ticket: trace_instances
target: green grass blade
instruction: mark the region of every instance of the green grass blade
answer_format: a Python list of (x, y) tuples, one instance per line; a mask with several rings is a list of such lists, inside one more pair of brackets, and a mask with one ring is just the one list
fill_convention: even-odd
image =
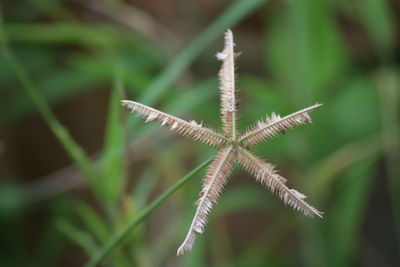
[(49, 43), (52, 44), (80, 44), (86, 46), (114, 46), (128, 41), (130, 37), (110, 28), (99, 26), (90, 26), (80, 23), (71, 23), (57, 22), (55, 23), (8, 23), (4, 26), (8, 29), (8, 35), (11, 41), (16, 42), (38, 43), (43, 44)]
[(384, 0), (364, 0), (366, 1), (359, 2), (358, 6), (361, 17), (361, 21), (366, 29), (367, 29), (373, 40), (377, 46), (381, 51), (379, 52), (388, 52), (386, 50), (393, 46), (394, 42), (394, 31), (392, 13), (388, 1)]
[(150, 195), (153, 190), (156, 186), (159, 181), (160, 177), (160, 171), (156, 168), (151, 167), (147, 167), (147, 168), (141, 176), (137, 183), (135, 185), (133, 189), (132, 200), (134, 208), (141, 209), (145, 207), (148, 201)]
[(96, 190), (97, 175), (95, 170), (92, 165), (90, 160), (82, 149), (73, 139), (68, 132), (58, 121), (48, 105), (35, 86), (23, 67), (8, 46), (6, 33), (3, 24), (3, 17), (0, 10), (0, 48), (3, 55), (6, 59), (15, 73), (27, 95), (29, 96), (41, 115), (45, 120), (54, 134), (75, 163), (80, 169), (88, 180), (89, 184)]
[[(62, 100), (93, 88), (103, 82), (92, 75), (78, 71), (61, 69), (63, 70), (47, 71), (45, 78), (36, 82), (36, 86), (47, 103), (53, 103)], [(3, 99), (0, 102), (1, 107), (2, 105), (2, 112), (0, 115), (0, 126), (4, 126), (4, 125), (15, 121), (24, 115), (35, 109), (34, 103), (28, 98), (26, 98), (25, 92), (17, 92), (14, 96)], [(57, 91), (53, 89), (57, 87)]]
[[(176, 78), (183, 73), (183, 72), (207, 46), (211, 44), (216, 39), (222, 36), (222, 33), (228, 28), (234, 25), (266, 1), (267, 0), (237, 0), (236, 2), (229, 6), (230, 7), (207, 28), (195, 38), (182, 51), (161, 74), (157, 77), (155, 79), (144, 92), (145, 92), (139, 100), (139, 102), (148, 105), (153, 105), (161, 97)], [(129, 128), (133, 128), (137, 121), (132, 115), (129, 121)]]
[(381, 135), (383, 154), (384, 152), (384, 164), (388, 177), (388, 191), (390, 195), (394, 217), (394, 224), (396, 228), (397, 238), (397, 244), (400, 245), (400, 179), (400, 168), (399, 164), (400, 158), (400, 146), (399, 142), (400, 132), (400, 118), (399, 114), (400, 102), (399, 83), (400, 85), (399, 72), (397, 69), (382, 69), (377, 75), (377, 82), (379, 90), (382, 127)]
[(101, 262), (109, 253), (125, 239), (138, 224), (142, 222), (145, 218), (168, 197), (178, 189), (186, 183), (209, 164), (212, 161), (212, 157), (204, 162), (194, 169), (168, 189), (144, 209), (123, 228), (120, 232), (113, 236), (111, 240), (86, 264), (86, 267), (95, 266)]
[(106, 242), (110, 235), (110, 231), (107, 226), (103, 218), (100, 217), (90, 206), (83, 202), (78, 202), (76, 209), (77, 214), (83, 222), (87, 229), (90, 229), (92, 233), (96, 239), (97, 243), (102, 244)]
[(103, 179), (102, 184), (105, 200), (107, 202), (108, 206), (112, 208), (114, 203), (118, 200), (124, 179), (124, 166), (123, 162), (124, 138), (124, 132), (123, 132), (121, 108), (120, 104), (122, 89), (122, 80), (116, 77), (111, 93), (109, 104), (108, 119), (106, 127), (106, 133), (104, 146), (104, 150), (102, 155), (101, 164)]
[(60, 231), (69, 239), (74, 243), (78, 245), (85, 250), (88, 256), (92, 255), (96, 252), (97, 246), (93, 237), (88, 233), (84, 231), (80, 230), (73, 224), (66, 219), (59, 219), (56, 223), (56, 225), (59, 231)]
[[(84, 229), (88, 229), (90, 233), (94, 237), (95, 241), (96, 247), (100, 246), (106, 243), (110, 236), (111, 232), (108, 228), (108, 226), (103, 218), (98, 215), (90, 206), (83, 202), (78, 201), (76, 212), (78, 216), (82, 221), (84, 225)], [(130, 266), (129, 261), (123, 251), (119, 250), (115, 250), (110, 256), (112, 259), (114, 264), (118, 266)]]
[(377, 158), (375, 158), (362, 161), (349, 168), (344, 174), (338, 186), (340, 191), (327, 215), (326, 220), (322, 227), (325, 227), (326, 232), (324, 235), (326, 239), (326, 248), (327, 266), (352, 266), (353, 258), (357, 248), (356, 241), (361, 230), (361, 226), (362, 219), (366, 211), (367, 200), (374, 172), (373, 167)]
[(319, 1), (305, 0), (303, 1), (288, 1), (287, 9), (277, 10), (278, 12), (269, 18), (272, 22), (267, 41), (267, 65), (271, 67), (271, 73), (278, 78), (279, 85), (289, 90), (291, 100), (295, 103), (300, 103), (304, 104), (315, 102), (318, 95), (318, 101), (322, 101), (321, 97), (326, 93), (326, 85), (333, 81), (346, 65), (346, 52), (335, 24), (335, 20), (331, 9), (332, 1)]

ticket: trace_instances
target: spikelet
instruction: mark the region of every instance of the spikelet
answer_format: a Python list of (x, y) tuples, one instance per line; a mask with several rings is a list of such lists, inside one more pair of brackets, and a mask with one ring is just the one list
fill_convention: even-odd
[(155, 109), (136, 102), (128, 100), (122, 100), (121, 103), (133, 112), (136, 112), (143, 117), (146, 118), (146, 122), (151, 121), (160, 121), (162, 126), (169, 126), (171, 130), (175, 131), (181, 135), (190, 137), (197, 141), (197, 140), (210, 145), (219, 147), (224, 144), (225, 137), (218, 133), (213, 130), (198, 124), (194, 121), (189, 122), (165, 113)]
[(310, 205), (304, 200), (306, 196), (295, 190), (289, 188), (285, 185), (286, 179), (276, 173), (272, 164), (267, 163), (255, 156), (249, 151), (239, 147), (238, 152), (238, 160), (241, 165), (260, 182), (274, 193), (276, 193), (283, 201), (286, 204), (310, 217), (317, 216), (321, 218), (323, 213), (319, 211)]
[(308, 113), (321, 106), (321, 104), (316, 104), (314, 105), (296, 112), (282, 118), (274, 113), (270, 117), (263, 121), (259, 121), (254, 127), (243, 134), (239, 139), (243, 146), (246, 147), (257, 144), (266, 139), (269, 139), (273, 137), (277, 134), (285, 131), (298, 125), (307, 123), (312, 121)]
[(236, 133), (236, 107), (235, 84), (235, 71), (234, 60), (236, 55), (234, 52), (234, 44), (232, 32), (229, 29), (225, 34), (225, 43), (223, 51), (216, 54), (217, 59), (223, 62), (221, 68), (219, 72), (220, 88), (220, 93), (221, 117), (223, 125), (225, 136), (230, 137), (234, 137)]
[(186, 252), (191, 251), (196, 237), (196, 233), (202, 234), (207, 220), (207, 216), (211, 210), (212, 206), (216, 203), (221, 192), (226, 182), (227, 177), (230, 175), (234, 161), (235, 153), (236, 153), (232, 147), (224, 147), (219, 152), (211, 165), (205, 178), (203, 181), (203, 185), (200, 194), (200, 198), (196, 203), (197, 209), (187, 234), (183, 242), (177, 251), (177, 255), (182, 255)]

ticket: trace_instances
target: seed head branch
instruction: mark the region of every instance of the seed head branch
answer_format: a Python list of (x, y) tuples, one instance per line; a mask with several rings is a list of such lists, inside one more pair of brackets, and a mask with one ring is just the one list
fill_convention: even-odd
[(216, 203), (221, 192), (226, 182), (227, 177), (230, 175), (234, 160), (234, 152), (232, 147), (225, 147), (220, 150), (212, 164), (210, 166), (208, 173), (203, 181), (203, 186), (200, 194), (200, 198), (196, 203), (197, 209), (187, 234), (182, 244), (177, 251), (177, 255), (182, 255), (192, 249), (196, 237), (195, 233), (203, 234), (204, 230), (204, 227), (207, 221), (207, 217), (212, 207)]
[(161, 122), (161, 126), (169, 126), (171, 130), (173, 130), (182, 135), (190, 137), (197, 141), (200, 141), (207, 144), (218, 147), (223, 145), (226, 139), (223, 135), (220, 134), (209, 128), (203, 126), (193, 121), (188, 122), (179, 118), (173, 116), (160, 111), (142, 104), (133, 101), (127, 100), (122, 100), (121, 102), (123, 106), (124, 106), (131, 110), (136, 112), (143, 117), (146, 118), (146, 122), (155, 120)]
[(311, 122), (311, 117), (310, 119), (309, 113), (313, 110), (321, 106), (321, 104), (316, 104), (314, 105), (296, 112), (282, 118), (278, 115), (274, 113), (264, 121), (260, 121), (251, 129), (243, 134), (239, 139), (239, 140), (243, 145), (245, 147), (251, 146), (261, 142), (266, 139), (269, 139), (273, 137), (277, 134), (285, 131), (298, 125)]
[(221, 52), (216, 54), (217, 59), (223, 62), (221, 68), (219, 72), (220, 88), (220, 99), (222, 123), (224, 128), (224, 132), (226, 136), (236, 140), (236, 107), (235, 84), (235, 61), (234, 44), (232, 32), (229, 29), (225, 34), (225, 43), (224, 50)]
[(282, 199), (284, 203), (302, 212), (306, 215), (311, 217), (316, 216), (322, 218), (322, 213), (310, 205), (304, 200), (306, 196), (293, 189), (288, 188), (285, 184), (286, 179), (276, 173), (273, 165), (265, 162), (254, 155), (249, 151), (240, 147), (238, 150), (238, 161), (243, 167), (245, 169), (259, 181), (274, 193), (275, 193)]

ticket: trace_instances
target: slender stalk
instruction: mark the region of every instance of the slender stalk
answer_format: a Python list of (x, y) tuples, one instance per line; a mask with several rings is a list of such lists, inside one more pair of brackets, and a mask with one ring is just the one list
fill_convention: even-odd
[(213, 159), (212, 157), (201, 164), (190, 172), (169, 188), (162, 194), (145, 208), (123, 228), (120, 232), (113, 236), (111, 240), (84, 266), (89, 267), (93, 267), (97, 265), (115, 248), (130, 234), (132, 230), (146, 218), (156, 208), (168, 197), (172, 194), (178, 189), (186, 183), (209, 164)]

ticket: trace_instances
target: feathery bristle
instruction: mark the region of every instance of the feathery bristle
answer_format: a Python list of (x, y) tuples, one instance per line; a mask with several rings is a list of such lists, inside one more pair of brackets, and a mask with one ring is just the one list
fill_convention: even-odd
[(211, 165), (205, 178), (203, 181), (203, 185), (200, 194), (200, 199), (196, 201), (197, 209), (188, 232), (182, 244), (177, 251), (177, 255), (182, 255), (192, 249), (196, 237), (196, 233), (202, 234), (207, 220), (207, 216), (211, 210), (212, 206), (216, 203), (221, 192), (226, 182), (227, 177), (230, 175), (234, 161), (235, 151), (233, 151), (233, 147), (224, 147), (219, 152)]
[(257, 122), (255, 126), (250, 130), (245, 133), (239, 138), (239, 142), (241, 142), (245, 147), (253, 145), (261, 142), (262, 141), (273, 137), (277, 134), (285, 131), (298, 125), (306, 123), (311, 122), (311, 119), (308, 113), (322, 105), (320, 104), (316, 104), (312, 106), (291, 114), (282, 118), (274, 113), (268, 118), (266, 120)]
[(170, 129), (175, 131), (182, 135), (190, 137), (197, 141), (200, 141), (207, 144), (214, 146), (222, 146), (224, 143), (225, 137), (211, 129), (198, 124), (194, 121), (188, 122), (179, 118), (170, 115), (155, 109), (133, 101), (127, 100), (122, 100), (121, 102), (123, 106), (124, 106), (131, 110), (136, 112), (143, 117), (146, 118), (146, 122), (151, 121), (160, 121), (162, 126), (170, 126)]
[(241, 165), (251, 174), (255, 176), (257, 180), (261, 182), (261, 183), (279, 196), (283, 201), (286, 204), (310, 217), (317, 216), (321, 218), (323, 213), (319, 211), (303, 200), (307, 197), (294, 189), (288, 188), (285, 184), (285, 179), (278, 174), (276, 172), (272, 164), (267, 163), (255, 156), (249, 151), (239, 147), (238, 152), (238, 160)]
[(232, 32), (229, 29), (225, 34), (225, 43), (223, 51), (216, 54), (217, 59), (223, 61), (221, 68), (219, 72), (220, 86), (220, 91), (221, 113), (225, 136), (236, 138), (236, 107), (235, 84), (235, 67), (234, 60), (237, 54), (235, 54), (234, 49), (234, 44)]

